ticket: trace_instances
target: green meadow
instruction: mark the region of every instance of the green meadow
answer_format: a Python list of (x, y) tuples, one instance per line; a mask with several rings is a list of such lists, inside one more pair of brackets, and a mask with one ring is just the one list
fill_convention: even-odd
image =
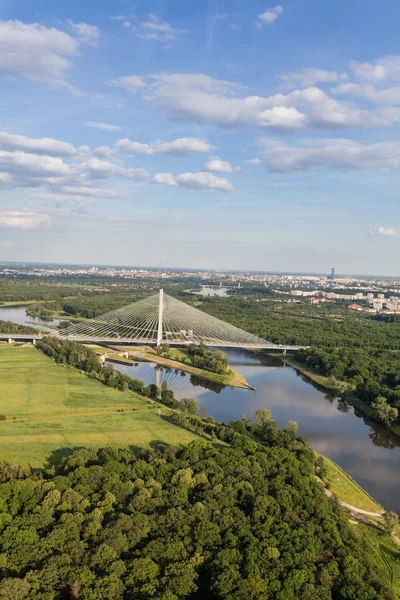
[(129, 391), (123, 392), (109, 388), (73, 368), (58, 365), (32, 346), (23, 347), (0, 345), (0, 460), (16, 464), (29, 464), (38, 467), (81, 446), (147, 447), (160, 441), (177, 446), (186, 444), (195, 439), (195, 435), (166, 421), (161, 416), (168, 411), (164, 407), (140, 397)]

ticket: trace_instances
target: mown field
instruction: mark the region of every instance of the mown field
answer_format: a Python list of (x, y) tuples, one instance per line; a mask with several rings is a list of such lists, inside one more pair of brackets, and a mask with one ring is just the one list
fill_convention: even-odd
[(160, 441), (177, 446), (186, 444), (195, 439), (195, 435), (164, 420), (159, 412), (166, 413), (167, 409), (135, 395), (131, 392), (122, 392), (107, 387), (72, 368), (60, 366), (33, 347), (20, 347), (0, 345), (0, 433), (0, 461), (23, 464), (29, 463), (36, 467), (43, 466), (48, 459), (82, 446), (148, 447)]

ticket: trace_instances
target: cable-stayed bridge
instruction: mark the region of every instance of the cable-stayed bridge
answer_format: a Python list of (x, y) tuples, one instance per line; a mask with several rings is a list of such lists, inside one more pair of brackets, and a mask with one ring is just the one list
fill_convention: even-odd
[[(204, 343), (208, 346), (260, 349), (265, 348), (274, 349), (282, 349), (283, 347), (269, 342), (207, 314), (172, 297), (160, 290), (159, 294), (154, 295), (124, 307), (86, 321), (73, 325), (54, 334), (59, 338), (72, 341), (89, 342), (145, 344), (155, 344), (159, 346), (165, 342), (171, 345), (183, 345)], [(298, 348), (285, 346), (285, 350)]]

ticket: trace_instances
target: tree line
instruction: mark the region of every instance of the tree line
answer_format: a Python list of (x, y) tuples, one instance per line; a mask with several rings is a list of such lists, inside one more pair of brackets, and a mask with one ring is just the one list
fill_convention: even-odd
[(380, 350), (349, 348), (334, 349), (330, 348), (315, 348), (311, 349), (303, 349), (296, 354), (296, 359), (320, 373), (331, 378), (332, 387), (335, 387), (335, 381), (345, 381), (351, 388), (350, 394), (354, 395), (368, 405), (371, 409), (375, 418), (388, 425), (397, 420), (400, 407), (400, 358), (399, 353), (386, 350)]

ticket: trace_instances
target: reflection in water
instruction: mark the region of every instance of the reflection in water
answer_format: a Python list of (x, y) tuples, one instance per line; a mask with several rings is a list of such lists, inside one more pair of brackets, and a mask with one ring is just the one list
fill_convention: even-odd
[(220, 394), (225, 387), (227, 387), (221, 384), (207, 380), (195, 375), (190, 375), (190, 381), (191, 385), (195, 387), (200, 387), (205, 389), (210, 390), (218, 394)]
[[(266, 357), (261, 360), (256, 354), (240, 350), (228, 349), (229, 363), (242, 374), (255, 391), (250, 391), (233, 388), (212, 389), (214, 384), (207, 382), (200, 382), (192, 376), (183, 376), (177, 371), (159, 371), (161, 384), (165, 379), (177, 398), (190, 397), (197, 399), (200, 408), (219, 421), (227, 422), (240, 419), (243, 413), (250, 418), (256, 409), (265, 407), (271, 409), (273, 417), (280, 426), (285, 426), (290, 419), (299, 424), (299, 434), (307, 438), (316, 451), (333, 459), (387, 509), (400, 512), (400, 479), (398, 475), (400, 463), (400, 439), (382, 426), (359, 416), (351, 406), (321, 388), (276, 358)], [(155, 368), (149, 363), (141, 363), (136, 368), (118, 364), (119, 369), (131, 376), (143, 380), (146, 384), (155, 383)]]

